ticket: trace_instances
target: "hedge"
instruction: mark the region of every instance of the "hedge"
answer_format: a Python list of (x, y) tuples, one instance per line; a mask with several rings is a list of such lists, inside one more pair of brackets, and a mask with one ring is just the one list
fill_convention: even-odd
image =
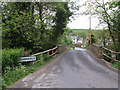
[(6, 69), (11, 69), (17, 66), (20, 66), (22, 64), (19, 62), (19, 58), (25, 55), (22, 53), (24, 52), (24, 48), (19, 48), (21, 49), (3, 49), (2, 52), (2, 69), (3, 73)]

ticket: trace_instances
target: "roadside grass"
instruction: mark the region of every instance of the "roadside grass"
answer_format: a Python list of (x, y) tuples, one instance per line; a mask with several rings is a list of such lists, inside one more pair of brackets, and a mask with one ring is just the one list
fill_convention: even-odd
[(71, 50), (75, 49), (75, 46), (73, 45), (72, 44), (70, 48)]
[(18, 67), (16, 67), (12, 70), (9, 70), (9, 69), (5, 71), (2, 75), (2, 89), (7, 88), (11, 85), (15, 83), (13, 82), (15, 82), (27, 75), (34, 72), (39, 69), (39, 68), (47, 63), (49, 63), (52, 59), (52, 57), (48, 57), (47, 59), (43, 60), (42, 60), (38, 62), (33, 65), (32, 63), (27, 65), (22, 65)]
[(119, 69), (120, 71), (120, 62), (116, 61), (118, 62), (116, 62), (113, 64), (112, 65), (113, 67)]
[(83, 49), (89, 49), (86, 47), (80, 47)]

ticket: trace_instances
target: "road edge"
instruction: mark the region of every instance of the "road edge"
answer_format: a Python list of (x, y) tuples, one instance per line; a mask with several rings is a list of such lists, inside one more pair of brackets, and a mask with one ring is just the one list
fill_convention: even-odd
[(55, 59), (62, 56), (63, 54), (64, 56), (64, 52), (65, 53), (69, 50), (67, 50), (63, 52), (54, 56), (50, 62), (51, 63), (46, 63), (46, 64), (39, 67), (39, 69), (34, 72), (27, 75), (23, 77), (9, 86), (6, 88), (5, 89), (11, 88), (18, 83), (24, 78), (30, 75), (31, 74), (38, 72), (40, 70), (41, 70), (46, 67), (46, 68), (52, 63), (54, 63)]

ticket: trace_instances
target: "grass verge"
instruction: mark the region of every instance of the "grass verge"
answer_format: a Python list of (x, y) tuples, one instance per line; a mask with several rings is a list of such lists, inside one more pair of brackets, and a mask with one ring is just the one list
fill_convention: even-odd
[(113, 67), (119, 69), (120, 71), (120, 62), (116, 61), (118, 62), (116, 62), (113, 64), (112, 65)]
[(2, 75), (2, 89), (6, 88), (11, 85), (15, 83), (13, 82), (15, 82), (27, 75), (34, 72), (39, 69), (39, 68), (47, 63), (49, 63), (52, 59), (52, 57), (47, 58), (46, 60), (42, 60), (38, 62), (33, 65), (34, 64), (22, 65), (19, 67), (15, 67), (14, 70), (9, 70), (9, 69), (5, 71)]

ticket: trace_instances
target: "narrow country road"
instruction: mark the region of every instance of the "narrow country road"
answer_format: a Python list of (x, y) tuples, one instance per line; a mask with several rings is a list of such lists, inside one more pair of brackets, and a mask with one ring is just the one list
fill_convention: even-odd
[(61, 55), (60, 55), (53, 60), (52, 61), (52, 62), (43, 67), (39, 70), (35, 72), (34, 73), (27, 76), (18, 82), (14, 84), (11, 88), (118, 88), (118, 72), (111, 69), (105, 65), (100, 62), (100, 61), (95, 59), (94, 57), (89, 54), (90, 53), (89, 51), (85, 49), (75, 48), (75, 50), (69, 50)]

